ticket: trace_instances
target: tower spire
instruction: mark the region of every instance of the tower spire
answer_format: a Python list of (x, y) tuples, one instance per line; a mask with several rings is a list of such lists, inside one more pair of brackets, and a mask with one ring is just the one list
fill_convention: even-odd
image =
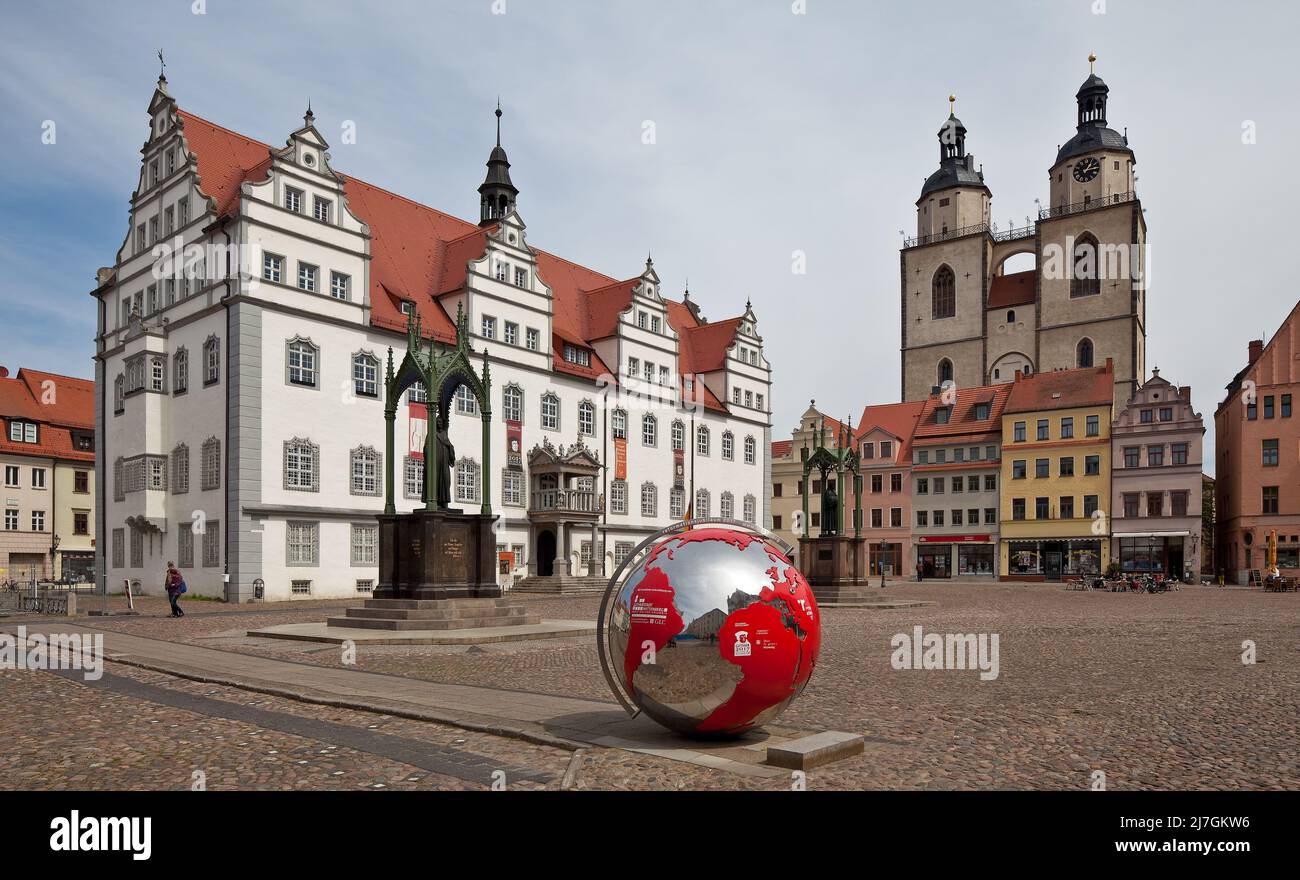
[(495, 113), (496, 119), (496, 146), (501, 147), (501, 118), (503, 114), (501, 109), (500, 98), (498, 97), (497, 105)]
[(501, 145), (500, 126), (502, 111), (499, 98), (495, 109), (496, 123), (496, 144), (492, 150), (486, 164), (488, 169), (484, 182), (479, 186), (481, 212), (480, 217), (480, 227), (490, 225), (498, 221), (514, 209), (518, 191), (511, 181), (509, 171), (510, 165), (506, 152)]

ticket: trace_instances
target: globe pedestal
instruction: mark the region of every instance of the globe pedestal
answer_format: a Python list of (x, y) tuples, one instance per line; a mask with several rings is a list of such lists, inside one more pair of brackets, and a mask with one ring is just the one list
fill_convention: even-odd
[(418, 510), (409, 514), (384, 514), (379, 516), (378, 556), (379, 560), (379, 581), (372, 595), (376, 599), (434, 600), (468, 598), (500, 598), (503, 592), (497, 581), (495, 553), (496, 541), (491, 527), (496, 516), (443, 510)]
[(849, 588), (858, 588), (866, 585), (866, 539), (841, 535), (800, 538), (799, 560), (801, 569), (819, 602), (835, 602)]

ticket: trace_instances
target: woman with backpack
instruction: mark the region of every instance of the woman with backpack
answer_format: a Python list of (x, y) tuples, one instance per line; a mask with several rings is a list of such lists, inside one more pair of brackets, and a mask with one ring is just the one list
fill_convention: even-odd
[(172, 610), (172, 618), (178, 618), (186, 615), (179, 605), (179, 597), (188, 590), (183, 577), (172, 561), (168, 561), (167, 566), (167, 571), (165, 579), (165, 587)]

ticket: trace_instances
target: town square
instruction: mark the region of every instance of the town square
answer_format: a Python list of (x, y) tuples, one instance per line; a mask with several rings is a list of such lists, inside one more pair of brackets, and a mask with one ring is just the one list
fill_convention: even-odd
[[(982, 818), (948, 826), (950, 857), (995, 836), (999, 852), (1027, 857), (1015, 840), (1082, 854), (1273, 852), (1288, 836), (1277, 796), (1300, 789), (1300, 301), (1289, 279), (1290, 159), (1300, 128), (1290, 109), (1292, 7), (1269, 0), (1239, 5), (1143, 0), (898, 4), (836, 0), (415, 0), (254, 3), (249, 0), (64, 1), (6, 9), (0, 140), (0, 469), (0, 799), (11, 797), (14, 836), (56, 860), (115, 856), (167, 865), (196, 855), (194, 831), (241, 822), (302, 838), (367, 792), (365, 857), (420, 815), (438, 815), (443, 837), (583, 822), (564, 810), (468, 806), (490, 792), (616, 794), (826, 793), (808, 817), (824, 839), (854, 840), (836, 796), (873, 799), (862, 825), (907, 853), (929, 848), (927, 814)], [(223, 859), (252, 860), (275, 839), (256, 833)], [(164, 795), (225, 794), (172, 813)]]

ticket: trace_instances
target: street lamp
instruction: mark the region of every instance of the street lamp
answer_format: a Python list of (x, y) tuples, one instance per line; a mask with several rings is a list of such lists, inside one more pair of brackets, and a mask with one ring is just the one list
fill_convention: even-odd
[(57, 566), (56, 561), (56, 556), (57, 550), (61, 542), (60, 536), (55, 532), (51, 539), (51, 547), (50, 551), (51, 557), (51, 579), (55, 579)]
[(888, 543), (882, 539), (882, 540), (879, 546), (878, 559), (878, 566), (881, 576), (881, 589), (886, 588), (883, 558), (885, 553), (888, 549)]

